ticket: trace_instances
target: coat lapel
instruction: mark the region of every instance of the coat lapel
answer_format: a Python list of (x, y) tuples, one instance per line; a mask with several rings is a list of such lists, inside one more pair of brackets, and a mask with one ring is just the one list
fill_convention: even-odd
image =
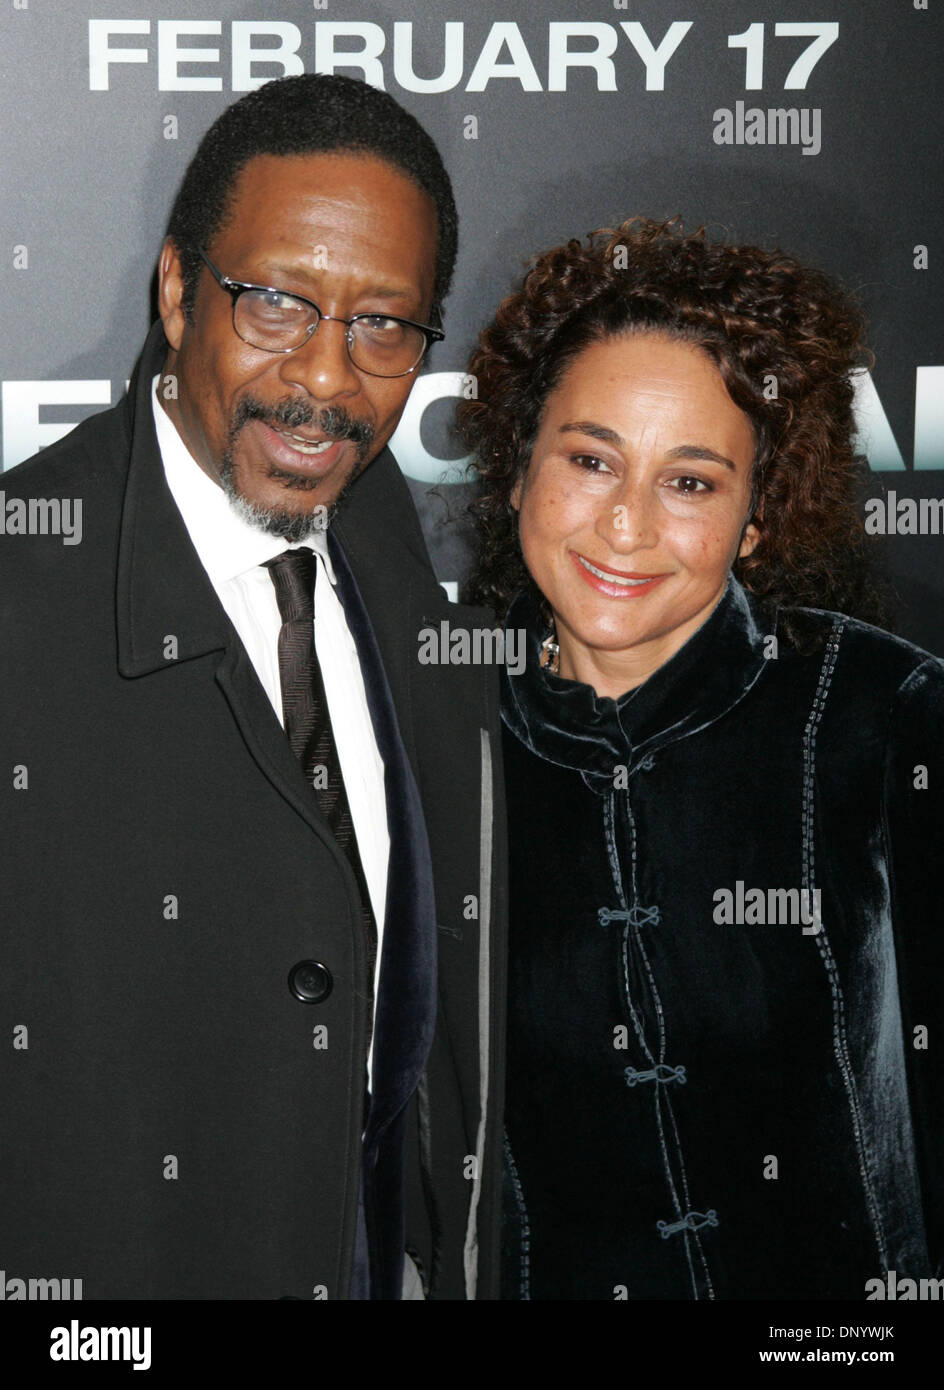
[(234, 634), (198, 557), (166, 482), (155, 433), (150, 395), (152, 378), (162, 368), (166, 346), (160, 321), (152, 329), (135, 369), (124, 404), (130, 461), (119, 538), (116, 596), (119, 671), (126, 677), (139, 677), (226, 647)]
[(436, 921), (432, 866), (425, 820), (416, 781), (402, 741), (397, 713), (372, 625), (350, 567), (336, 538), (329, 533), (329, 546), (341, 601), (359, 653), (370, 715), (385, 768), (385, 790), (390, 849), (379, 991), (375, 1019), (372, 1101), (365, 1133), (365, 1147), (369, 1147), (405, 1106), (420, 1079), (432, 1043), (436, 1004)]
[[(415, 774), (417, 770), (417, 753), (413, 714), (412, 685), (417, 673), (417, 634), (422, 625), (422, 605), (445, 597), (432, 572), (419, 520), (403, 475), (389, 449), (384, 449), (353, 485), (329, 531), (339, 541), (371, 624), (396, 712), (400, 735)], [(424, 570), (428, 573), (428, 585), (413, 578)]]
[(333, 838), (247, 654), (202, 565), (165, 480), (153, 422), (150, 381), (162, 369), (166, 346), (160, 321), (153, 326), (131, 380), (125, 404), (130, 462), (119, 539), (116, 597), (118, 668), (124, 677), (141, 678), (219, 652), (215, 675), (248, 749), (263, 774), (333, 852), (345, 876), (354, 874)]

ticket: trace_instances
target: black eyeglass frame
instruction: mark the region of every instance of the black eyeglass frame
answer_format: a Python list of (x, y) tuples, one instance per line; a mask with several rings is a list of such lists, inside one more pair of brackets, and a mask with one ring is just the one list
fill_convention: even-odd
[[(304, 296), (277, 287), (237, 281), (222, 273), (214, 264), (201, 246), (196, 246), (196, 250), (221, 288), (231, 295), (233, 310), (233, 327), (238, 336), (251, 347), (277, 355), (286, 355), (301, 348), (311, 339), (321, 321), (344, 323), (348, 330), (345, 337), (349, 359), (357, 370), (382, 379), (396, 379), (416, 372), (433, 342), (442, 341), (446, 335), (442, 329), (387, 313), (372, 312), (357, 314), (349, 319), (324, 314), (314, 302)], [(247, 291), (279, 294), (307, 305), (317, 316), (301, 342), (290, 348), (280, 349), (265, 348), (243, 339), (236, 326), (235, 316), (237, 300)], [(352, 326), (360, 319), (383, 318), (418, 329), (426, 336), (426, 343), (416, 363), (405, 371), (390, 375), (372, 372), (355, 362), (352, 353)]]

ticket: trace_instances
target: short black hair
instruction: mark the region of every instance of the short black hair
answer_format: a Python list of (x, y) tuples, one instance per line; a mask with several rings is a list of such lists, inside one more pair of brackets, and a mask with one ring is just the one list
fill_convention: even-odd
[(208, 248), (226, 220), (229, 200), (240, 171), (252, 157), (349, 152), (378, 158), (397, 168), (430, 196), (437, 209), (438, 239), (432, 311), (439, 316), (451, 283), (457, 249), (457, 215), (451, 183), (435, 144), (419, 122), (388, 94), (358, 80), (340, 75), (307, 74), (269, 81), (227, 108), (207, 131), (185, 173), (170, 215), (166, 235), (174, 242), (181, 260), (184, 288), (182, 306), (187, 320), (191, 320), (202, 262), (196, 247)]

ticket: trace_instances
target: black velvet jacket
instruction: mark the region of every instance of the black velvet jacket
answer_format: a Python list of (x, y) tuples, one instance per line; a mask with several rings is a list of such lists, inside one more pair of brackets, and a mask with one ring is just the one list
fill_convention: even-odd
[(504, 710), (512, 878), (504, 1264), (505, 1298), (866, 1298), (866, 1281), (893, 1268), (901, 1278), (941, 1274), (944, 1011), (944, 932), (938, 859), (943, 791), (944, 662), (868, 625), (828, 612), (793, 610), (793, 639), (732, 577), (718, 607), (678, 653), (638, 688), (615, 701), (540, 669), (541, 618), (535, 598), (520, 595), (507, 626), (528, 628), (527, 669), (505, 679)]

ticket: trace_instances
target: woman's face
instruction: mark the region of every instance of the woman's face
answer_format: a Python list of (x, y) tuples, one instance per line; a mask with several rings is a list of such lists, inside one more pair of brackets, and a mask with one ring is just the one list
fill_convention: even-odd
[(720, 598), (733, 561), (752, 552), (759, 535), (748, 520), (755, 441), (750, 419), (732, 402), (717, 367), (702, 350), (651, 332), (610, 338), (585, 348), (547, 399), (527, 473), (513, 495), (525, 563), (555, 615), (562, 676), (591, 684), (599, 693), (616, 697), (644, 680), (675, 653), (708, 616)]

